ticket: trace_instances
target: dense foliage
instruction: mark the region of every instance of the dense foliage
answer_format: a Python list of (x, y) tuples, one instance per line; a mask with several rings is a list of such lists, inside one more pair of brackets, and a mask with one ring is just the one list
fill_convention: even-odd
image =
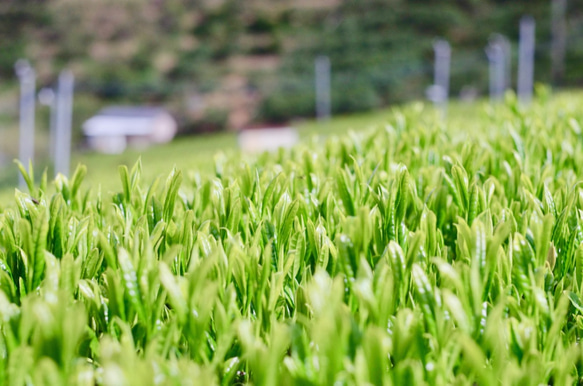
[(518, 58), (519, 19), (526, 14), (532, 15), (536, 21), (536, 80), (557, 86), (579, 84), (583, 78), (579, 63), (583, 54), (581, 39), (581, 0), (568, 1), (565, 30), (566, 40), (565, 70), (551, 77), (552, 4), (559, 1), (458, 1), (344, 0), (325, 12), (302, 13), (304, 17), (298, 20), (299, 43), (292, 54), (284, 55), (279, 72), (282, 76), (276, 92), (268, 94), (262, 110), (267, 116), (284, 119), (294, 114), (305, 116), (311, 113), (313, 108), (312, 80), (304, 75), (313, 71), (313, 58), (318, 55), (329, 55), (332, 65), (333, 110), (337, 112), (360, 111), (413, 98), (423, 98), (426, 87), (433, 81), (433, 43), (436, 37), (446, 38), (452, 45), (451, 80), (450, 90), (452, 95), (473, 89), (484, 95), (488, 90), (488, 64), (484, 49), (493, 34), (502, 34), (511, 40), (512, 83), (515, 84)]
[(579, 102), (568, 97), (524, 111), (511, 97), (504, 106), (488, 107), (479, 121), (438, 122), (432, 112), (417, 105), (398, 112), (391, 122), (369, 131), (309, 143), (252, 160), (216, 158), (216, 173), (210, 177), (175, 169), (161, 187), (156, 182), (145, 189), (140, 182), (141, 166), (120, 167), (121, 191), (110, 196), (83, 188), (84, 167), (79, 167), (70, 180), (60, 175), (54, 183), (56, 192), (49, 195), (45, 177), (38, 187), (23, 169), (31, 194), (16, 191), (16, 203), (0, 214), (0, 384), (212, 384), (251, 383), (261, 385), (284, 384), (518, 384), (577, 383), (583, 379), (583, 351), (578, 342), (583, 332), (583, 186), (583, 137)]
[[(63, 66), (71, 66), (78, 75), (78, 92), (96, 95), (105, 100), (163, 103), (172, 108), (193, 132), (216, 125), (217, 109), (226, 117), (242, 103), (228, 99), (241, 84), (228, 83), (233, 73), (245, 79), (244, 86), (258, 93), (260, 102), (249, 108), (251, 117), (268, 121), (284, 121), (297, 116), (305, 117), (314, 115), (313, 58), (324, 53), (331, 58), (333, 72), (332, 83), (333, 112), (360, 111), (424, 96), (425, 88), (432, 82), (433, 40), (438, 36), (448, 39), (453, 45), (451, 95), (456, 95), (465, 87), (473, 87), (483, 94), (487, 92), (488, 69), (484, 48), (493, 33), (505, 34), (513, 44), (513, 79), (517, 61), (518, 23), (523, 14), (533, 14), (537, 23), (536, 80), (550, 82), (551, 1), (547, 0), (441, 0), (321, 0), (317, 2), (302, 0), (204, 0), (126, 1), (106, 0), (89, 2), (81, 0), (10, 0), (0, 5), (0, 50), (0, 75), (6, 80), (13, 78), (13, 64), (18, 57), (26, 56), (35, 64), (41, 84), (48, 85)], [(583, 77), (580, 64), (583, 56), (581, 40), (583, 0), (569, 0), (566, 25), (567, 51), (564, 84), (582, 83)], [(203, 111), (190, 111), (188, 99), (192, 93), (203, 100), (206, 107)], [(77, 107), (82, 118), (90, 116), (96, 109), (93, 103), (90, 108)]]

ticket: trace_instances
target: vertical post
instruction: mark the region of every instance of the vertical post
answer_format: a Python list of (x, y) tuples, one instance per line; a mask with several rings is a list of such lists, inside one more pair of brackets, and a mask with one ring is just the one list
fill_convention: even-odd
[(68, 177), (70, 170), (71, 136), (73, 92), (74, 86), (74, 78), (72, 72), (68, 70), (63, 70), (59, 76), (58, 85), (56, 105), (57, 106), (56, 127), (55, 150), (54, 158), (55, 168), (55, 175), (60, 173)]
[(50, 88), (44, 88), (39, 91), (38, 96), (39, 102), (41, 105), (48, 106), (50, 110), (50, 114), (49, 131), (50, 135), (49, 152), (50, 158), (54, 158), (55, 151), (56, 121), (56, 110), (57, 106), (56, 103), (55, 92)]
[(330, 61), (327, 56), (318, 56), (315, 61), (315, 71), (316, 105), (316, 115), (319, 120), (328, 120), (331, 115), (331, 87), (330, 74), (331, 70)]
[(50, 140), (49, 157), (54, 160), (56, 152), (57, 130), (57, 119), (58, 115), (57, 110), (58, 109), (57, 104), (57, 99), (56, 94), (53, 90), (53, 97), (50, 106)]
[(512, 48), (509, 39), (505, 36), (501, 34), (493, 34), (493, 40), (499, 43), (502, 49), (503, 54), (504, 78), (504, 85), (503, 89), (506, 90), (511, 88), (511, 79), (512, 57)]
[(523, 16), (520, 21), (519, 52), (518, 81), (517, 88), (518, 94), (518, 98), (521, 103), (529, 103), (532, 98), (533, 89), (534, 69), (535, 32), (535, 19), (531, 16)]
[[(15, 70), (20, 82), (20, 116), (19, 123), (20, 127), (19, 138), (19, 159), (26, 167), (28, 163), (34, 163), (34, 139), (35, 117), (35, 85), (36, 75), (34, 70), (26, 60), (21, 59), (16, 62), (15, 66)], [(19, 178), (19, 185), (21, 188), (25, 186), (24, 178), (20, 175)]]
[(504, 49), (501, 43), (497, 41), (491, 41), (487, 47), (486, 52), (489, 62), (489, 83), (490, 99), (492, 102), (499, 101), (502, 97), (504, 92), (506, 76), (504, 68), (505, 66)]
[(449, 92), (450, 72), (451, 50), (449, 43), (443, 39), (439, 39), (434, 42), (433, 46), (435, 55), (434, 82), (434, 93), (433, 100), (436, 106), (441, 112), (442, 118), (445, 118), (447, 110)]
[(567, 33), (566, 22), (567, 0), (552, 0), (551, 9), (552, 18), (551, 25), (552, 42), (551, 43), (551, 77), (553, 85), (559, 85), (564, 74), (564, 66), (566, 50), (566, 41)]

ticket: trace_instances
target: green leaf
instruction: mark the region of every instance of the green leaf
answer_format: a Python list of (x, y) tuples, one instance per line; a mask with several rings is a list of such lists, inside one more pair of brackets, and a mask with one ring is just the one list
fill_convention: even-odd
[(119, 248), (117, 256), (122, 275), (122, 279), (125, 289), (125, 293), (142, 321), (146, 322), (147, 318), (145, 312), (145, 308), (142, 302), (142, 296), (138, 284), (136, 271), (129, 254), (124, 248)]
[[(87, 173), (87, 169), (85, 165), (78, 165), (72, 177), (70, 182), (71, 190), (71, 194), (72, 198), (76, 198), (78, 195), (79, 190), (84, 179)], [(127, 167), (126, 170), (127, 172)], [(121, 174), (121, 169), (120, 172)]]
[(29, 162), (29, 168), (27, 173), (25, 166), (18, 160), (14, 160), (28, 188), (30, 194), (32, 195), (36, 195), (36, 193), (34, 185), (34, 174), (33, 167), (31, 162)]
[(164, 201), (163, 218), (166, 223), (170, 221), (174, 212), (175, 203), (178, 195), (178, 191), (180, 187), (182, 180), (182, 175), (181, 171), (177, 171), (174, 168), (172, 172), (168, 178), (166, 185), (166, 193)]
[(48, 211), (45, 209), (39, 211), (39, 215), (35, 222), (32, 240), (34, 244), (34, 250), (31, 263), (28, 268), (33, 270), (29, 275), (29, 283), (28, 292), (31, 292), (39, 286), (44, 273), (45, 263), (45, 254), (47, 243), (47, 238), (49, 226), (48, 217)]
[(353, 193), (349, 186), (349, 177), (344, 169), (339, 169), (336, 174), (336, 185), (338, 189), (338, 194), (341, 200), (347, 215), (351, 216), (355, 216), (355, 205), (353, 197)]
[(122, 185), (123, 191), (124, 202), (127, 203), (131, 202), (131, 184), (129, 176), (128, 168), (124, 165), (120, 165), (118, 168), (119, 173)]

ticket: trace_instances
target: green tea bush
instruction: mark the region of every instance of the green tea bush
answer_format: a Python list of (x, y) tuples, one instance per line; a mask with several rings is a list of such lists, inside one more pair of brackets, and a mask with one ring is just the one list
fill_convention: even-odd
[(565, 98), (524, 110), (511, 99), (507, 105), (488, 108), (479, 120), (457, 119), (447, 125), (428, 109), (407, 108), (396, 113), (394, 120), (369, 131), (311, 142), (252, 160), (217, 158), (214, 176), (204, 176), (174, 169), (165, 182), (145, 186), (140, 182), (141, 166), (119, 168), (121, 191), (111, 194), (84, 188), (85, 167), (80, 166), (70, 180), (60, 175), (54, 182), (55, 194), (48, 194), (46, 176), (35, 186), (32, 171), (23, 170), (30, 193), (16, 191), (14, 204), (0, 214), (0, 384), (30, 384), (133, 385), (156, 384), (398, 384), (575, 384), (582, 381), (583, 350), (578, 341), (583, 333), (583, 189), (583, 139), (579, 101)]

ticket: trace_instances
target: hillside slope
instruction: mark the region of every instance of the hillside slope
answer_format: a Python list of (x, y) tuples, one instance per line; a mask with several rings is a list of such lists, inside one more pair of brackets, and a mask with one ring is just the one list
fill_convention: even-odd
[[(452, 94), (469, 87), (483, 93), (487, 90), (487, 62), (483, 50), (491, 33), (503, 33), (516, 43), (520, 16), (529, 13), (537, 19), (536, 79), (545, 82), (550, 81), (549, 43), (551, 38), (550, 9), (548, 0), (511, 1), (351, 0), (302, 1), (175, 0), (155, 1), (11, 0), (0, 5), (0, 40), (1, 44), (0, 75), (7, 81), (14, 78), (12, 66), (17, 57), (27, 57), (35, 64), (41, 85), (51, 85), (61, 67), (70, 66), (78, 76), (78, 92), (96, 97), (98, 102), (165, 103), (178, 115), (184, 130), (191, 132), (243, 127), (251, 121), (284, 121), (290, 118), (312, 116), (314, 112), (313, 62), (316, 55), (325, 54), (331, 58), (333, 72), (332, 83), (333, 112), (360, 111), (423, 96), (425, 88), (431, 82), (432, 42), (436, 36), (446, 37), (453, 45)], [(582, 30), (583, 0), (568, 1), (566, 71), (559, 80), (568, 85), (580, 84), (583, 75), (578, 64), (583, 57)], [(80, 121), (100, 106), (90, 105), (79, 109)]]

